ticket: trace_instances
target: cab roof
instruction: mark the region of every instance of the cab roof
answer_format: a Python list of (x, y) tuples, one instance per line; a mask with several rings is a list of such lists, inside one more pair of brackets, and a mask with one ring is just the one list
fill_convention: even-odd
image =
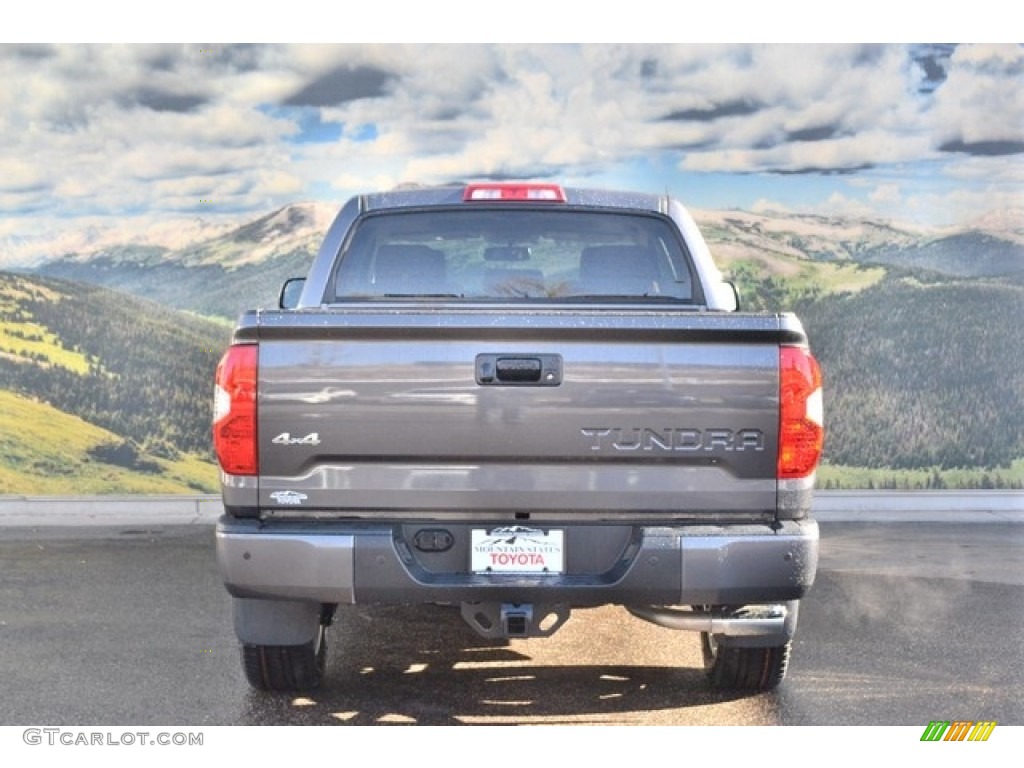
[[(537, 205), (557, 207), (617, 208), (667, 213), (669, 198), (642, 192), (566, 187), (549, 183), (519, 182), (476, 182), (458, 185), (401, 187), (389, 191), (367, 194), (360, 197), (360, 207), (363, 212), (395, 208), (500, 204), (517, 205)], [(532, 197), (520, 194), (524, 191), (556, 190), (561, 194), (557, 196)], [(471, 190), (493, 190), (495, 195), (467, 200), (467, 192)]]

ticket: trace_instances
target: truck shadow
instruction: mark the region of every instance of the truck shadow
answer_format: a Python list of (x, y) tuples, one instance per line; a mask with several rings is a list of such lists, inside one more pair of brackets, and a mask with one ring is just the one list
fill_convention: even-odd
[[(326, 675), (318, 690), (300, 694), (249, 693), (241, 714), (242, 724), (314, 725), (319, 724), (385, 725), (526, 724), (651, 724), (651, 712), (711, 706), (749, 696), (711, 691), (699, 666), (587, 662), (587, 648), (575, 643), (552, 654), (546, 647), (556, 639), (498, 641), (479, 638), (461, 619), (457, 608), (431, 606), (373, 608), (348, 606), (341, 608), (331, 633)], [(628, 647), (621, 654), (628, 659)], [(772, 693), (762, 697), (773, 701)]]

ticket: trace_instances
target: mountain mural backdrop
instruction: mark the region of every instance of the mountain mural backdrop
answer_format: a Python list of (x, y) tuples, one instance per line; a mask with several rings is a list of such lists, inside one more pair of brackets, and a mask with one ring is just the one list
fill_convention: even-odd
[[(930, 231), (885, 222), (736, 211), (695, 211), (722, 270), (738, 283), (745, 308), (798, 311), (825, 372), (828, 437), (820, 484), (826, 487), (1021, 487), (1024, 483), (1024, 364), (1024, 238), (1023, 217), (1010, 212), (955, 231)], [(213, 371), (239, 311), (274, 305), (283, 279), (305, 274), (336, 209), (331, 205), (294, 204), (230, 229), (196, 230), (194, 239), (161, 244), (157, 237), (64, 253), (0, 277), (0, 493), (163, 492), (213, 491), (217, 481), (208, 439)]]

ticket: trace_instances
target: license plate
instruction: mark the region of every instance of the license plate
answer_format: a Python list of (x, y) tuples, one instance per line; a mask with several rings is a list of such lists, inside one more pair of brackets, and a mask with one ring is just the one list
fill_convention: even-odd
[(471, 570), (477, 573), (542, 573), (559, 574), (564, 572), (564, 530), (543, 530), (521, 526), (506, 526), (493, 529), (473, 529), (471, 533)]

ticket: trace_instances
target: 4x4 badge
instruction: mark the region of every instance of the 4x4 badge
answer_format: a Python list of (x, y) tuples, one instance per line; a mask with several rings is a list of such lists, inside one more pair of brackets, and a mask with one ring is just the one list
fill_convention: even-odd
[(280, 445), (319, 445), (321, 441), (318, 433), (314, 432), (302, 437), (293, 437), (287, 432), (280, 434), (273, 438), (272, 443)]

